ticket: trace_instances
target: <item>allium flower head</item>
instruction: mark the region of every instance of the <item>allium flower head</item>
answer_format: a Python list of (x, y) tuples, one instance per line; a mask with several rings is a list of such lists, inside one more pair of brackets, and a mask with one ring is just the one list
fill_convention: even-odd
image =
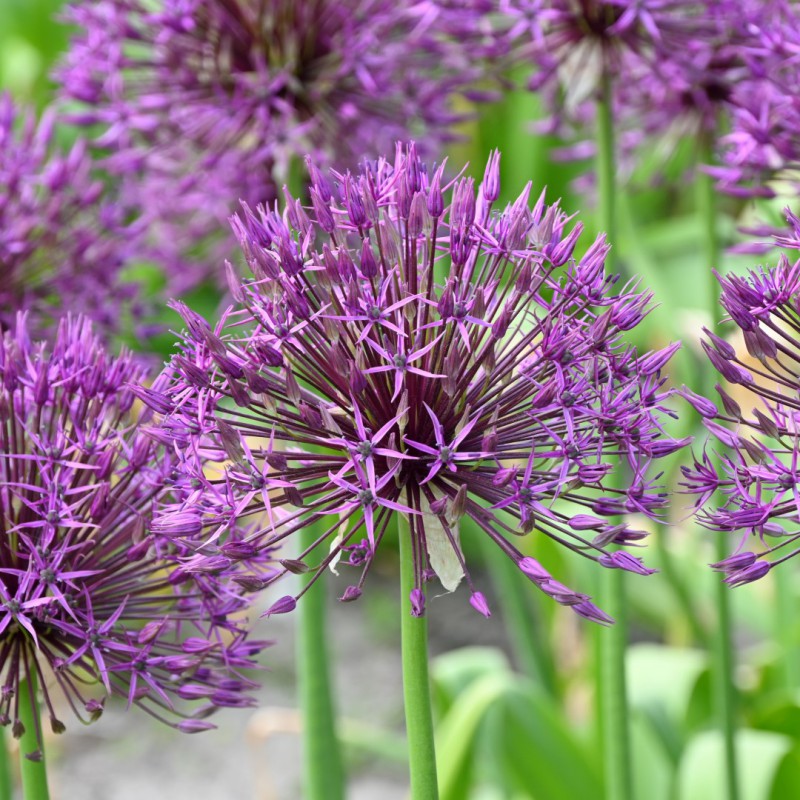
[[(137, 396), (128, 386), (142, 376), (128, 355), (112, 358), (101, 349), (86, 320), (63, 318), (51, 350), (30, 342), (23, 315), (0, 342), (0, 593), (0, 725), (12, 724), (15, 737), (23, 733), (18, 704), (31, 701), (19, 692), (21, 678), (36, 674), (54, 732), (65, 730), (56, 716), (54, 694), (60, 693), (83, 721), (99, 718), (107, 697), (117, 694), (181, 730), (192, 732), (214, 727), (203, 718), (216, 707), (249, 705), (247, 691), (254, 685), (238, 671), (253, 666), (252, 658), (266, 643), (246, 640), (242, 619), (231, 617), (246, 607), (239, 585), (216, 574), (187, 575), (177, 561), (186, 554), (162, 529), (157, 537), (152, 515), (160, 493), (175, 480), (175, 461), (141, 428), (133, 428), (128, 414)], [(205, 701), (190, 717), (182, 706), (191, 700)]]
[(800, 18), (796, 4), (785, 0), (748, 0), (740, 3), (730, 3), (729, 21), (738, 22), (738, 27), (729, 38), (737, 44), (737, 57), (746, 66), (739, 73), (731, 100), (731, 110), (725, 135), (720, 139), (720, 165), (711, 171), (718, 179), (719, 187), (726, 193), (743, 196), (774, 196), (774, 189), (767, 184), (777, 176), (795, 181), (800, 163), (800, 111), (795, 100), (797, 83), (800, 79)]
[[(193, 443), (187, 452), (224, 451), (230, 463), (220, 479), (208, 479), (187, 455), (186, 466), (212, 497), (219, 497), (217, 514), (209, 501), (199, 542), (211, 542), (235, 520), (258, 520), (245, 540), (260, 549), (286, 542), (302, 527), (318, 521), (325, 558), (303, 552), (283, 564), (286, 571), (353, 565), (363, 572), (340, 599), (357, 599), (375, 554), (396, 514), (409, 516), (417, 583), (411, 598), (412, 612), (423, 614), (426, 582), (436, 577), (451, 592), (464, 579), (476, 610), (488, 615), (486, 601), (473, 584), (461, 549), (461, 536), (488, 536), (542, 591), (590, 620), (610, 621), (584, 594), (566, 588), (523, 551), (525, 534), (545, 536), (606, 567), (649, 573), (637, 557), (605, 547), (632, 543), (645, 536), (619, 518), (627, 512), (655, 513), (666, 500), (645, 475), (649, 462), (685, 444), (664, 438), (659, 421), (667, 395), (659, 372), (676, 347), (643, 355), (625, 344), (622, 335), (643, 320), (650, 298), (630, 284), (620, 289), (603, 268), (608, 246), (601, 236), (579, 260), (573, 254), (581, 229), (556, 205), (546, 206), (543, 195), (530, 206), (530, 183), (512, 206), (494, 210), (499, 191), (499, 154), (493, 153), (478, 191), (470, 177), (447, 183), (443, 165), (429, 170), (412, 146), (398, 149), (394, 163), (382, 160), (329, 180), (314, 169), (308, 209), (291, 200), (283, 213), (245, 208), (233, 223), (254, 278), (232, 286), (238, 303), (212, 328), (185, 306), (177, 306), (189, 328), (172, 366), (179, 376), (165, 396), (173, 405), (165, 420), (172, 431), (187, 431)], [(619, 458), (626, 478), (620, 489), (609, 478)], [(270, 611), (290, 611), (297, 598), (287, 597)]]
[[(653, 56), (647, 61), (627, 59), (623, 76), (617, 85), (618, 111), (623, 126), (663, 137), (673, 146), (682, 136), (700, 137), (700, 143), (726, 129), (737, 103), (737, 92), (756, 77), (747, 59), (748, 47), (755, 43), (754, 23), (760, 3), (744, 3), (727, 0), (710, 0), (683, 8), (675, 7), (672, 13), (682, 15), (674, 19), (674, 24), (682, 19), (684, 27), (678, 46), (675, 41), (654, 40)], [(653, 145), (650, 136), (644, 138), (645, 147)]]
[(176, 2), (137, 0), (108, 0), (72, 5), (67, 16), (78, 30), (60, 77), (67, 95), (84, 106), (77, 120), (105, 128), (99, 143), (114, 151), (109, 165), (143, 178), (134, 182), (143, 210), (157, 226), (163, 217), (191, 225), (190, 234), (162, 225), (161, 245), (193, 243), (225, 222), (241, 197), (252, 203), (274, 199), (295, 158), (311, 151), (318, 162), (354, 163), (361, 152), (388, 149), (397, 138), (424, 132), (431, 144), (453, 137), (453, 125), (464, 115), (454, 112), (451, 99), (473, 89), (480, 73), (474, 51), (466, 47), (479, 20), (470, 3), (424, 2), (407, 4), (377, 0), (266, 0), (183, 0)]
[(674, 44), (682, 37), (690, 9), (697, 4), (684, 0), (507, 0), (502, 4), (513, 21), (504, 35), (524, 54), (531, 54), (536, 68), (530, 87), (536, 90), (543, 89), (554, 110), (561, 107), (574, 112), (582, 102), (592, 97), (604, 73), (622, 80), (629, 70), (643, 63), (652, 67), (658, 50)]
[(102, 196), (103, 187), (92, 174), (92, 164), (83, 144), (78, 143), (67, 154), (59, 153), (53, 141), (54, 114), (48, 112), (38, 123), (32, 112), (19, 112), (9, 95), (0, 95), (0, 331), (13, 326), (16, 313), (23, 309), (29, 312), (29, 326), (40, 328), (75, 309), (85, 310), (100, 325), (112, 329), (118, 326), (120, 318), (120, 302), (134, 299), (134, 289), (120, 281), (120, 270), (125, 262), (131, 233), (122, 223), (117, 208)]
[[(722, 403), (719, 408), (708, 400), (687, 394), (687, 398), (700, 412), (721, 453), (718, 463), (705, 453), (691, 468), (684, 468), (687, 490), (697, 496), (700, 523), (714, 531), (736, 534), (738, 544), (733, 556), (713, 566), (726, 574), (725, 581), (735, 586), (764, 576), (770, 568), (799, 552), (797, 527), (800, 520), (800, 384), (797, 377), (800, 360), (800, 318), (797, 311), (800, 298), (800, 262), (792, 264), (783, 256), (776, 267), (753, 270), (746, 277), (728, 276), (720, 279), (723, 305), (742, 335), (746, 352), (740, 352), (729, 342), (709, 330), (703, 346), (712, 364), (727, 384), (733, 384), (738, 392), (736, 399), (720, 386), (716, 386)], [(741, 407), (749, 394), (751, 409)]]

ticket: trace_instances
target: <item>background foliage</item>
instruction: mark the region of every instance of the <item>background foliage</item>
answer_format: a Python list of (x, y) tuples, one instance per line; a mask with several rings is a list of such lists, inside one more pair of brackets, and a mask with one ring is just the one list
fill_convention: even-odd
[[(437, 658), (433, 670), (443, 800), (504, 798), (546, 800), (601, 797), (603, 776), (592, 686), (597, 632), (519, 581), (503, 582), (502, 564), (493, 562), (488, 552), (483, 554), (501, 595), (511, 590), (490, 625), (509, 623), (514, 615), (531, 629), (532, 644), (502, 649), (477, 647), (452, 651)], [(714, 727), (707, 642), (715, 623), (712, 596), (716, 577), (705, 566), (713, 560), (711, 536), (686, 521), (689, 512), (678, 496), (670, 526), (654, 532), (646, 554), (648, 563), (662, 571), (659, 577), (628, 581), (632, 645), (628, 657), (637, 797), (653, 800), (715, 800), (724, 797), (721, 741)], [(737, 638), (737, 679), (741, 693), (739, 742), (745, 800), (785, 799), (800, 794), (800, 621), (794, 564), (789, 562), (769, 580), (733, 591)], [(654, 292), (658, 305), (637, 334), (653, 349), (680, 338), (685, 346), (672, 363), (673, 382), (698, 386), (708, 365), (699, 359), (698, 333), (707, 320), (708, 264), (703, 263), (702, 233), (690, 185), (662, 180), (645, 164), (631, 179), (619, 200), (621, 226), (613, 248), (625, 273), (638, 276)], [(463, 128), (464, 141), (451, 147), (454, 159), (470, 161), (478, 178), (490, 150), (501, 149), (503, 199), (513, 198), (529, 178), (535, 187), (548, 186), (548, 201), (561, 197), (565, 210), (579, 212), (587, 227), (584, 242), (593, 240), (591, 190), (576, 193), (573, 182), (581, 165), (559, 163), (553, 154), (560, 142), (530, 132), (539, 110), (534, 95), (510, 91), (499, 103), (479, 108), (479, 119)], [(53, 94), (47, 74), (67, 43), (67, 29), (57, 21), (60, 0), (4, 0), (0, 5), (0, 87), (42, 108)], [(567, 560), (549, 541), (532, 541), (529, 553), (555, 566), (554, 575), (569, 585), (582, 564)], [(735, 235), (734, 221), (756, 213), (745, 201), (727, 201), (723, 238), (730, 245)], [(392, 753), (393, 739), (356, 736), (360, 749), (369, 744), (375, 758)], [(189, 300), (202, 313), (213, 309), (217, 295), (209, 286)], [(163, 356), (169, 350), (170, 335), (135, 344)], [(724, 271), (755, 265), (756, 257), (725, 256)], [(686, 147), (676, 153), (668, 168), (674, 178), (691, 153)], [(141, 265), (141, 280), (157, 281), (150, 268)], [(578, 585), (592, 585), (589, 572), (574, 579)], [(777, 209), (761, 205), (758, 214), (776, 216)], [(697, 420), (687, 413), (681, 426), (696, 426)], [(669, 481), (677, 483), (677, 463), (673, 463)], [(165, 310), (164, 323), (175, 326), (176, 320)]]

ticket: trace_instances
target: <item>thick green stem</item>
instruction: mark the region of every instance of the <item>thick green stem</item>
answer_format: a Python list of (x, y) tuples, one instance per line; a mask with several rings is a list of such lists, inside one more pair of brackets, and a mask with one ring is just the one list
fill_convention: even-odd
[[(734, 663), (735, 655), (730, 597), (730, 588), (720, 580), (716, 580), (715, 595), (717, 614), (717, 628), (714, 645), (713, 678), (718, 720), (724, 743), (728, 800), (740, 800), (736, 746), (736, 722), (737, 692), (734, 680)], [(717, 213), (716, 194), (711, 177), (698, 170), (696, 184), (698, 213), (702, 216), (705, 237), (705, 271), (708, 276), (708, 300), (712, 328), (717, 326), (722, 316), (719, 301), (719, 286), (711, 271), (712, 267), (718, 269), (721, 252), (717, 227)], [(713, 155), (713, 136), (707, 135), (702, 143), (701, 163), (711, 163)], [(720, 533), (716, 543), (716, 561), (728, 557), (728, 537)], [(715, 381), (713, 370), (707, 370), (708, 377), (704, 389), (708, 397), (713, 397)]]
[(411, 800), (438, 800), (438, 788), (428, 670), (427, 621), (425, 616), (415, 617), (410, 612), (409, 598), (415, 584), (412, 536), (407, 515), (396, 512), (399, 540), (401, 580), (401, 630), (403, 685), (411, 790)]
[[(606, 800), (632, 800), (631, 752), (629, 731), (625, 665), (627, 628), (624, 571), (610, 569), (604, 571), (601, 589), (601, 602), (604, 609), (615, 618), (615, 626), (599, 632), (599, 668), (597, 672), (598, 703), (601, 714), (602, 741), (606, 778)], [(601, 79), (597, 108), (596, 131), (596, 169), (600, 228), (613, 246), (615, 242), (616, 224), (616, 170), (611, 77), (605, 72)]]
[(519, 580), (519, 570), (508, 558), (488, 537), (480, 536), (481, 547), (499, 598), (504, 621), (519, 668), (546, 691), (551, 696), (556, 697), (559, 693), (558, 677), (551, 650), (544, 636), (544, 622), (534, 605), (534, 599), (530, 595), (530, 586), (525, 582)]
[[(736, 746), (736, 711), (738, 703), (738, 694), (734, 681), (734, 652), (732, 622), (729, 592), (731, 588), (717, 578), (716, 592), (717, 620), (718, 627), (715, 645), (714, 660), (712, 672), (719, 725), (724, 741), (727, 794), (728, 800), (740, 800)], [(717, 539), (716, 560), (722, 560), (729, 555), (727, 536), (721, 533)]]
[(599, 705), (601, 716), (601, 732), (606, 781), (606, 800), (633, 800), (631, 755), (625, 662), (628, 630), (625, 591), (625, 574), (622, 570), (608, 569), (602, 572), (600, 596), (602, 608), (615, 619), (614, 626), (600, 630), (598, 679)]
[[(304, 762), (304, 799), (309, 800), (342, 800), (344, 796), (344, 780), (339, 741), (336, 733), (330, 674), (331, 661), (328, 652), (325, 614), (326, 608), (324, 576), (321, 576), (298, 603), (299, 623), (298, 633), (297, 666), (300, 703), (303, 715)], [(309, 547), (318, 538), (313, 526), (306, 526), (301, 535), (303, 548)]]
[[(605, 233), (608, 241), (614, 246), (616, 237), (616, 171), (615, 144), (612, 103), (612, 90), (610, 77), (607, 73), (602, 77), (599, 89), (600, 94), (597, 104), (596, 133), (596, 158), (595, 165), (598, 195), (598, 223), (601, 232)], [(609, 267), (615, 259), (613, 249), (606, 262)]]
[(4, 727), (0, 729), (0, 800), (12, 800), (12, 780), (11, 767), (7, 745), (6, 729)]
[[(28, 678), (21, 681), (19, 687), (19, 717), (25, 731), (19, 741), (20, 767), (24, 800), (49, 800), (49, 795), (44, 754), (43, 738), (37, 698), (37, 681), (34, 667), (32, 667)], [(34, 755), (34, 759), (29, 758), (28, 755)]]

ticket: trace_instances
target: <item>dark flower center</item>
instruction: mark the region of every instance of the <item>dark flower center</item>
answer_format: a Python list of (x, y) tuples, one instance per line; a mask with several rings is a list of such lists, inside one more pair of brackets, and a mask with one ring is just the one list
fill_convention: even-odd
[(373, 454), (374, 450), (374, 446), (372, 442), (367, 440), (364, 440), (357, 445), (356, 450), (363, 458), (368, 458)]
[(519, 501), (522, 503), (528, 503), (532, 501), (535, 496), (533, 491), (528, 487), (522, 487), (519, 491)]

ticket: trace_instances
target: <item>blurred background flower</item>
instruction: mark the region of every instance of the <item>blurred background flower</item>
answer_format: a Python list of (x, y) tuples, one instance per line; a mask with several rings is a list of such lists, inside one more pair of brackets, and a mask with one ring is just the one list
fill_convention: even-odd
[(12, 328), (17, 311), (26, 310), (32, 335), (37, 335), (69, 313), (80, 309), (94, 320), (98, 330), (108, 334), (122, 329), (125, 319), (136, 322), (142, 311), (136, 286), (125, 280), (123, 272), (137, 232), (127, 224), (121, 209), (98, 178), (84, 144), (79, 141), (66, 151), (59, 148), (54, 132), (55, 115), (48, 111), (39, 120), (32, 109), (20, 108), (7, 93), (0, 96), (0, 329)]
[(482, 37), (479, 12), (468, 3), (394, 3), (381, 0), (318, 2), (287, 0), (189, 0), (161, 3), (108, 1), (68, 6), (67, 17), (75, 31), (69, 52), (57, 74), (63, 94), (75, 111), (71, 119), (94, 133), (93, 143), (107, 151), (106, 168), (124, 180), (126, 200), (146, 219), (154, 257), (166, 267), (173, 291), (180, 291), (209, 275), (222, 277), (221, 249), (206, 250), (209, 236), (217, 240), (241, 198), (254, 205), (275, 200), (283, 183), (291, 183), (304, 155), (311, 152), (318, 163), (355, 166), (365, 152), (388, 152), (397, 140), (417, 135), (431, 151), (457, 136), (457, 126), (467, 115), (463, 97), (480, 98), (486, 63), (477, 58)]

